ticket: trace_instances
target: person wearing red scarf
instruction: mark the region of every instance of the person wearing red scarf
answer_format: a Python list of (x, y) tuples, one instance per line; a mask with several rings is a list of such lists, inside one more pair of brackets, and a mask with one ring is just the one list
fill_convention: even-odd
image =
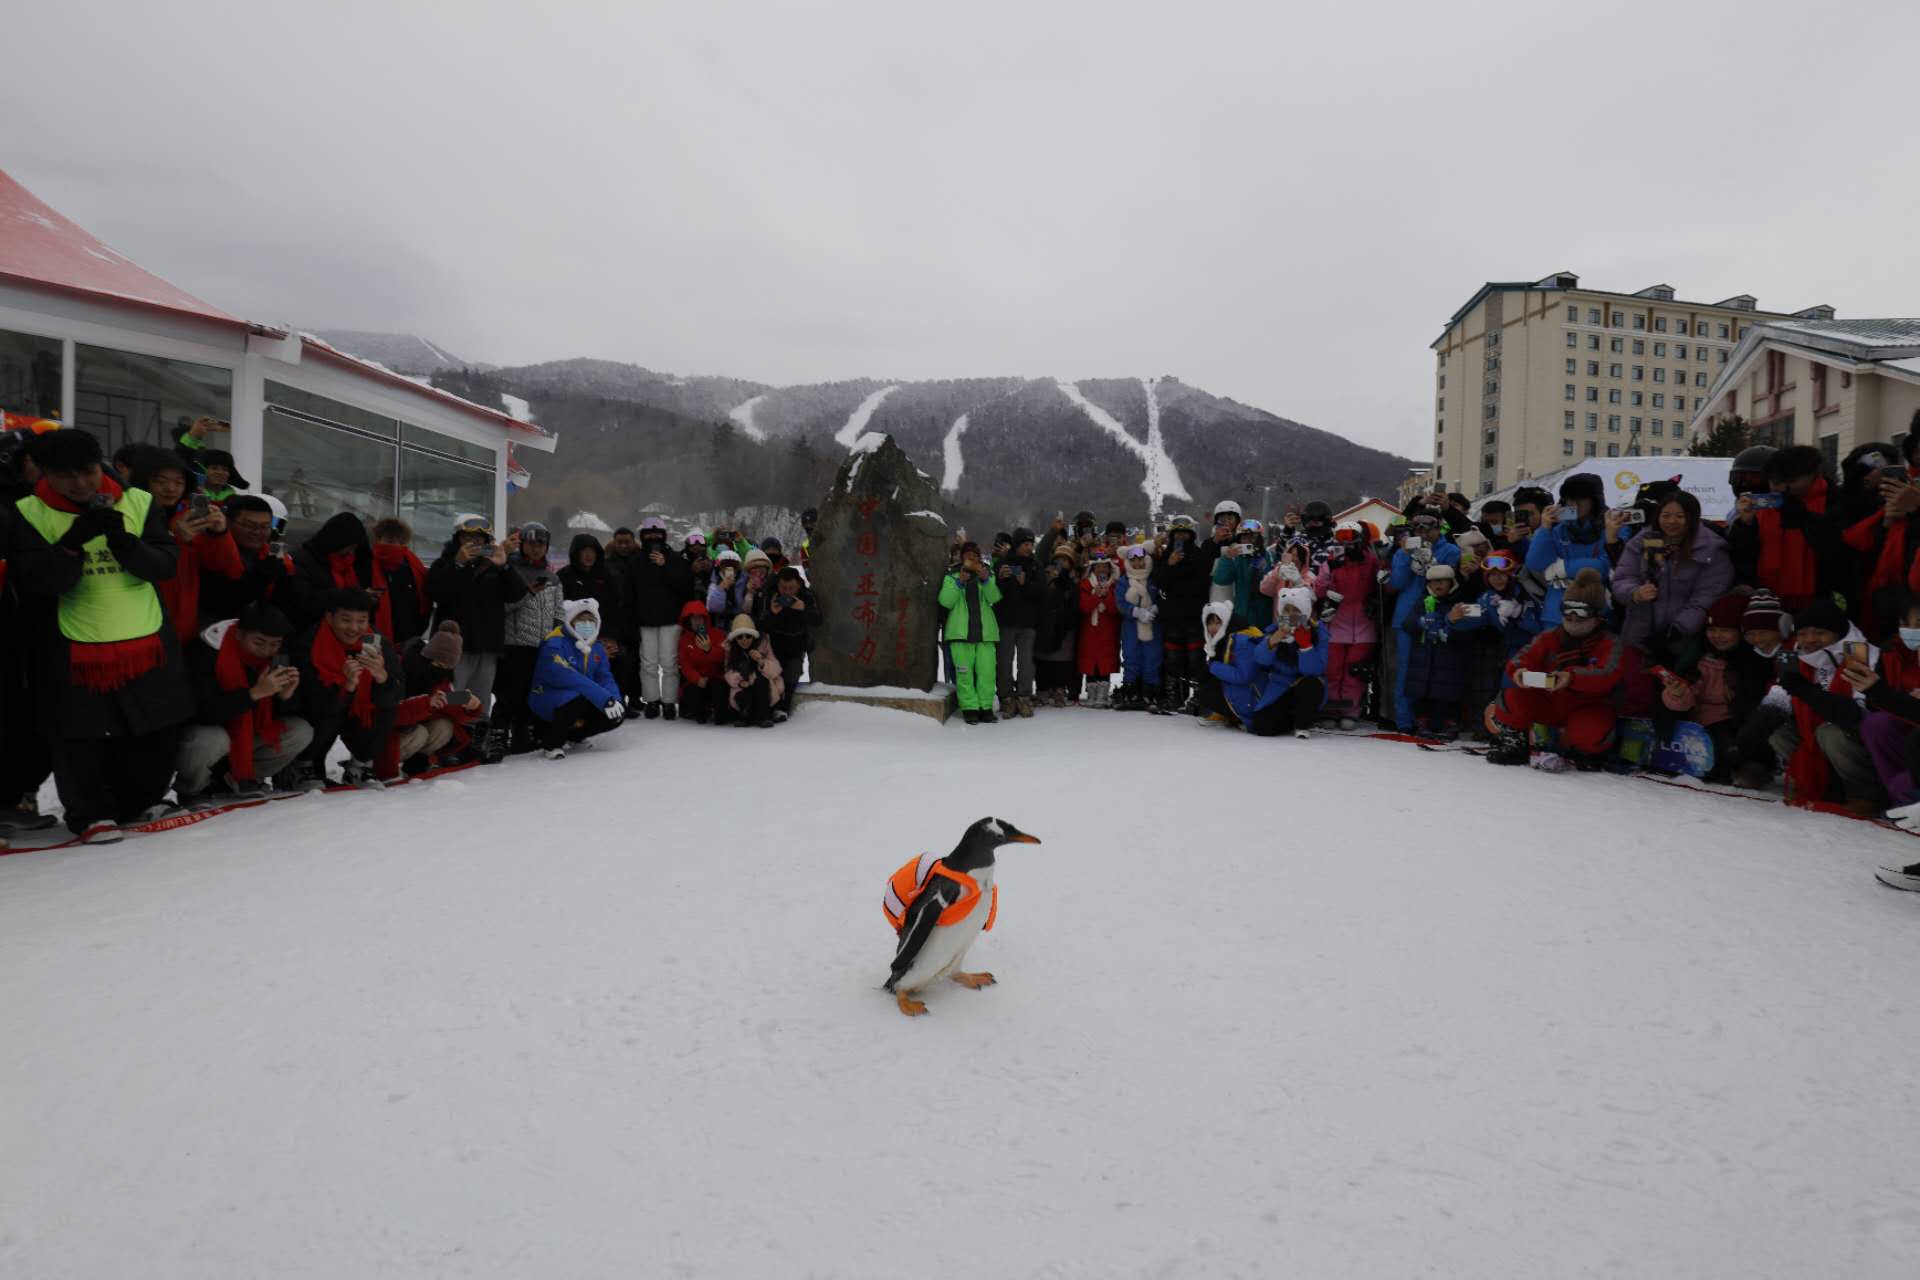
[(1727, 536), (1737, 570), (1736, 579), (1773, 592), (1791, 614), (1816, 599), (1829, 600), (1853, 588), (1853, 556), (1841, 537), (1841, 530), (1828, 515), (1829, 485), (1824, 473), (1824, 455), (1814, 446), (1792, 446), (1775, 453), (1766, 463), (1765, 477), (1780, 506), (1759, 507), (1754, 494), (1741, 495)]
[(427, 572), (423, 563), (411, 549), (413, 534), (411, 526), (397, 517), (385, 517), (375, 523), (371, 531), (374, 566), (384, 586), (375, 619), (375, 627), (396, 646), (404, 650), (408, 643), (424, 634), (432, 611), (432, 602), (427, 585)]
[(1834, 604), (1817, 600), (1795, 614), (1794, 649), (1798, 656), (1782, 671), (1776, 693), (1790, 698), (1791, 719), (1772, 734), (1768, 743), (1785, 764), (1785, 799), (1791, 806), (1814, 807), (1826, 804), (1836, 776), (1844, 793), (1844, 807), (1855, 815), (1877, 817), (1885, 807), (1885, 794), (1872, 756), (1860, 735), (1864, 701), (1842, 674), (1849, 653), (1864, 653), (1865, 666), (1874, 667), (1881, 657)]
[(275, 602), (287, 612), (298, 628), (312, 624), (324, 613), (329, 593), (341, 589), (359, 589), (379, 595), (385, 592), (385, 580), (373, 558), (367, 532), (359, 516), (351, 511), (340, 511), (326, 521), (317, 532), (292, 552), (290, 573), (276, 594)]
[(70, 830), (97, 843), (119, 839), (118, 824), (136, 821), (159, 809), (171, 779), (178, 726), (192, 715), (193, 703), (176, 640), (154, 587), (174, 574), (179, 552), (161, 511), (144, 491), (127, 492), (103, 472), (99, 441), (81, 430), (57, 430), (36, 438), (29, 453), (41, 473), (33, 493), (14, 502), (0, 552), (32, 625), (30, 639), (36, 719), (50, 740), (55, 779)]
[(157, 585), (176, 635), (183, 648), (191, 644), (198, 632), (204, 581), (215, 575), (232, 581), (240, 578), (245, 568), (227, 526), (227, 517), (218, 505), (207, 503), (204, 515), (195, 515), (187, 496), (191, 488), (191, 477), (185, 465), (175, 453), (155, 446), (137, 446), (127, 460), (131, 487), (146, 489), (164, 514), (180, 551), (175, 576)]
[(326, 758), (336, 740), (344, 741), (351, 757), (343, 772), (349, 785), (379, 787), (374, 762), (390, 735), (404, 689), (400, 662), (391, 644), (372, 627), (375, 598), (357, 589), (339, 588), (324, 597), (322, 618), (294, 639), (291, 652), (301, 678), (301, 705), (315, 732), (301, 763), (312, 776), (324, 782)]
[(229, 798), (246, 799), (268, 794), (266, 780), (282, 773), (310, 744), (313, 730), (305, 719), (285, 713), (299, 689), (299, 669), (274, 662), (292, 625), (283, 613), (271, 605), (259, 604), (236, 619), (215, 622), (196, 637), (186, 653), (196, 695), (195, 723), (184, 731), (177, 756), (176, 799), (188, 807), (207, 801), (214, 791), (214, 772), (223, 773), (219, 789)]

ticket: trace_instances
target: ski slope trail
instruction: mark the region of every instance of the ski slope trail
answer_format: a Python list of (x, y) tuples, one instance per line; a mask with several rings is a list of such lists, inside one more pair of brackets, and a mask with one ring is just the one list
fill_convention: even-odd
[(851, 449), (860, 442), (868, 423), (888, 396), (900, 388), (896, 385), (890, 385), (869, 393), (855, 409), (845, 424), (835, 434), (834, 439), (844, 447)]
[(1056, 385), (1064, 395), (1082, 411), (1093, 424), (1112, 437), (1141, 462), (1144, 469), (1141, 486), (1153, 509), (1157, 509), (1166, 496), (1190, 501), (1191, 496), (1185, 488), (1171, 458), (1167, 455), (1159, 438), (1157, 398), (1149, 391), (1149, 437), (1146, 443), (1136, 440), (1112, 414), (1086, 397), (1077, 384), (1056, 378)]
[(766, 438), (766, 432), (757, 423), (755, 417), (756, 408), (768, 397), (766, 392), (751, 398), (729, 411), (729, 418), (751, 439), (763, 442)]
[(969, 424), (969, 414), (962, 413), (943, 438), (942, 446), (943, 458), (943, 474), (940, 487), (945, 492), (957, 492), (964, 472), (964, 459), (961, 443), (962, 438)]
[[(1604, 776), (1549, 777), (1370, 739), (1259, 741), (1179, 720), (1074, 710), (978, 729), (869, 707), (809, 705), (774, 732), (635, 722), (561, 763), (527, 757), (386, 792), (306, 796), (116, 845), (0, 857), (0, 1133), (13, 1175), (0, 1195), (0, 1276), (314, 1278), (599, 1276), (1410, 1276), (1910, 1279), (1920, 1272), (1916, 1169), (1920, 1009), (1909, 997), (1920, 897), (1878, 888), (1869, 870), (1920, 842), (1864, 824)], [(881, 990), (894, 945), (880, 903), (889, 874), (991, 812), (1046, 842), (1001, 852), (998, 920), (970, 957), (998, 986), (928, 992), (929, 1016), (907, 1020)], [(1097, 803), (1044, 762), (1111, 779), (1183, 748), (1204, 762), (1205, 784), (1147, 787)], [(714, 788), (749, 778), (767, 802), (718, 810)]]

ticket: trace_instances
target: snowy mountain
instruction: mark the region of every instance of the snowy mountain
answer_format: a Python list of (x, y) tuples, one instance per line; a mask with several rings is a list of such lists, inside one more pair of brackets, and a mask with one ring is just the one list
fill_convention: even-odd
[(402, 374), (427, 375), (471, 367), (485, 368), (489, 366), (474, 366), (418, 335), (351, 330), (320, 329), (311, 331), (337, 349), (362, 358), (372, 360)]
[(730, 377), (684, 377), (618, 362), (583, 358), (482, 371), (396, 364), (410, 338), (369, 334), (384, 341), (356, 347), (338, 334), (336, 344), (410, 372), (431, 372), (439, 385), (491, 405), (513, 396), (530, 401), (535, 418), (562, 437), (555, 455), (523, 459), (536, 477), (533, 514), (554, 502), (616, 512), (657, 501), (674, 510), (768, 504), (798, 508), (817, 500), (839, 459), (867, 433), (891, 434), (922, 470), (935, 477), (961, 522), (1042, 521), (1067, 505), (1138, 521), (1154, 510), (1202, 514), (1211, 503), (1231, 496), (1256, 513), (1266, 485), (1272, 514), (1317, 496), (1339, 505), (1369, 494), (1392, 494), (1410, 464), (1409, 460), (1208, 392), (1171, 377), (1081, 379), (998, 377), (893, 382), (871, 379), (782, 387)]

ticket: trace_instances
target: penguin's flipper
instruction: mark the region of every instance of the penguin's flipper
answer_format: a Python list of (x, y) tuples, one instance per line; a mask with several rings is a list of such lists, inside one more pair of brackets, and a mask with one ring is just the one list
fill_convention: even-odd
[(900, 934), (895, 957), (884, 990), (893, 991), (896, 983), (908, 972), (937, 925), (940, 914), (960, 900), (961, 888), (945, 876), (937, 876), (910, 906)]

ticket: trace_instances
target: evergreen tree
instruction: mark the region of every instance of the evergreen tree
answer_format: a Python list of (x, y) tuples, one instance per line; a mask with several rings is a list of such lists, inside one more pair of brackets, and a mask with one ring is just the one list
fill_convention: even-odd
[(1736, 413), (1715, 418), (1707, 434), (1697, 439), (1688, 450), (1689, 456), (1702, 457), (1733, 457), (1753, 443), (1750, 429), (1745, 419)]

